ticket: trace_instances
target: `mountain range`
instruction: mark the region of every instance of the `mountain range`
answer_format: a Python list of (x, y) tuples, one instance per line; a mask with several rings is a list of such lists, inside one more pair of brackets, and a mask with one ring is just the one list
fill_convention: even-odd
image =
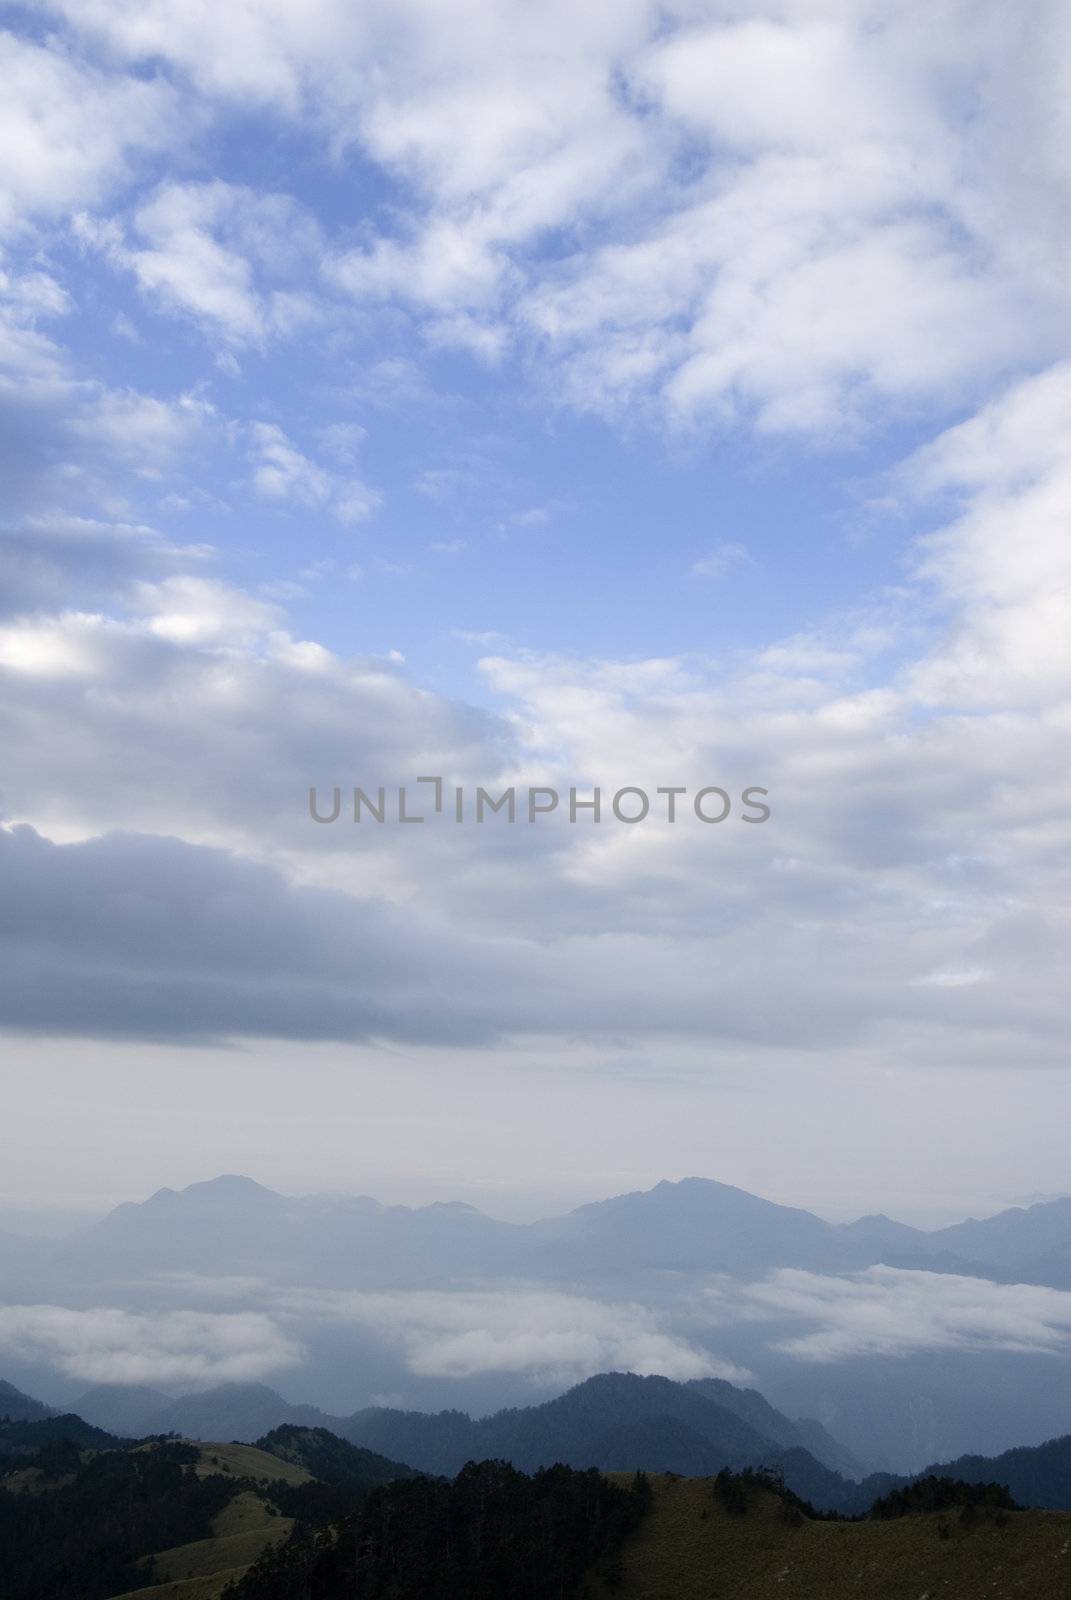
[[(606, 1372), (592, 1377), (552, 1401), (476, 1419), (456, 1410), (430, 1414), (378, 1407), (335, 1419), (311, 1407), (291, 1406), (264, 1386), (226, 1386), (173, 1404), (161, 1416), (174, 1426), (141, 1430), (127, 1437), (168, 1432), (190, 1438), (247, 1442), (339, 1482), (380, 1482), (387, 1467), (397, 1476), (414, 1470), (453, 1478), (469, 1460), (498, 1459), (530, 1473), (553, 1463), (615, 1471), (671, 1472), (707, 1478), (726, 1468), (761, 1467), (779, 1472), (790, 1489), (819, 1508), (857, 1515), (894, 1490), (931, 1475), (978, 1483), (1003, 1483), (1020, 1505), (1057, 1510), (1071, 1508), (1071, 1434), (990, 1457), (974, 1455), (929, 1465), (914, 1475), (874, 1473), (859, 1477), (857, 1462), (822, 1430), (787, 1419), (756, 1392), (711, 1379), (679, 1383), (658, 1377)], [(101, 1449), (114, 1434), (101, 1428), (102, 1413), (62, 1416), (4, 1382), (0, 1387), (4, 1412), (14, 1420), (0, 1425), (0, 1456), (20, 1457), (32, 1441), (65, 1436)], [(256, 1419), (275, 1418), (262, 1434), (255, 1434)], [(809, 1434), (819, 1453), (803, 1443)]]
[[(565, 1460), (579, 1439), (582, 1452), (590, 1447), (597, 1419), (603, 1433), (647, 1421), (651, 1416), (683, 1422), (717, 1444), (725, 1465), (755, 1464), (787, 1449), (805, 1450), (830, 1469), (849, 1477), (863, 1475), (861, 1464), (814, 1419), (792, 1420), (769, 1404), (760, 1393), (717, 1379), (700, 1379), (681, 1384), (657, 1377), (620, 1374), (597, 1376), (540, 1406), (508, 1409), (477, 1420), (458, 1410), (430, 1414), (383, 1407), (365, 1408), (348, 1417), (335, 1416), (313, 1406), (290, 1403), (267, 1385), (230, 1383), (173, 1399), (152, 1388), (99, 1384), (72, 1401), (72, 1410), (93, 1424), (126, 1438), (174, 1432), (193, 1439), (218, 1438), (251, 1443), (282, 1426), (325, 1429), (360, 1446), (387, 1454), (378, 1441), (392, 1439), (397, 1458), (429, 1472), (453, 1474), (469, 1459), (504, 1456), (525, 1470), (544, 1463), (541, 1453), (550, 1438)], [(609, 1459), (614, 1454), (598, 1444), (597, 1453)], [(25, 1406), (38, 1404), (20, 1396)]]
[[(281, 1422), (332, 1426), (368, 1406), (484, 1415), (552, 1397), (580, 1378), (609, 1367), (677, 1377), (716, 1373), (762, 1391), (801, 1434), (798, 1446), (840, 1470), (815, 1428), (835, 1435), (855, 1463), (907, 1473), (934, 1459), (1035, 1444), (1071, 1426), (1071, 1358), (1064, 1301), (1044, 1294), (1071, 1286), (1071, 1199), (1060, 1197), (928, 1232), (876, 1215), (841, 1225), (706, 1178), (664, 1182), (531, 1224), (502, 1222), (460, 1203), (411, 1208), (348, 1195), (285, 1196), (244, 1177), (226, 1176), (127, 1204), (66, 1238), (25, 1240), (1, 1272), (14, 1327), (47, 1328), (47, 1337), (6, 1335), (3, 1356), (10, 1377), (22, 1387), (121, 1431), (213, 1432), (220, 1376), (241, 1380), (226, 1402), (229, 1437), (256, 1437)], [(130, 1352), (98, 1347), (98, 1307), (123, 1313)], [(248, 1357), (211, 1331), (237, 1312), (251, 1333)], [(189, 1358), (174, 1356), (174, 1319), (193, 1329)], [(262, 1378), (284, 1387), (286, 1400), (256, 1386)], [(50, 1305), (64, 1312), (54, 1331), (47, 1317)]]
[(100, 1221), (63, 1240), (18, 1240), (19, 1273), (45, 1278), (63, 1272), (102, 1283), (117, 1275), (183, 1273), (268, 1275), (274, 1282), (387, 1286), (440, 1283), (466, 1276), (542, 1278), (590, 1283), (650, 1271), (719, 1272), (752, 1276), (780, 1267), (839, 1273), (878, 1264), (1071, 1289), (1071, 1198), (1063, 1197), (926, 1232), (878, 1214), (840, 1225), (709, 1179), (690, 1178), (582, 1206), (562, 1216), (525, 1224), (498, 1221), (463, 1203), (436, 1203), (416, 1209), (349, 1195), (284, 1196), (245, 1177), (230, 1174), (177, 1191), (162, 1188), (144, 1202), (125, 1202)]

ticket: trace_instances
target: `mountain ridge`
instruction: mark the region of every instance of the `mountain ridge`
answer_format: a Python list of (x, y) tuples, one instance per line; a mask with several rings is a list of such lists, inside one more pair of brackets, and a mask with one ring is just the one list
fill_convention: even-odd
[[(463, 1202), (432, 1202), (423, 1206), (386, 1205), (365, 1194), (286, 1196), (239, 1174), (225, 1174), (175, 1190), (162, 1187), (146, 1200), (123, 1202), (98, 1222), (38, 1251), (38, 1260), (74, 1269), (107, 1271), (109, 1264), (174, 1271), (274, 1268), (289, 1282), (313, 1270), (323, 1282), (359, 1272), (385, 1283), (432, 1282), (467, 1273), (488, 1276), (554, 1273), (591, 1278), (653, 1270), (720, 1271), (751, 1275), (783, 1266), (836, 1273), (880, 1265), (1071, 1288), (1071, 1200), (1059, 1197), (926, 1231), (877, 1213), (839, 1224), (710, 1178), (690, 1177), (586, 1203), (560, 1215), (523, 1223), (499, 1220)], [(208, 1242), (201, 1235), (209, 1222), (217, 1232)]]

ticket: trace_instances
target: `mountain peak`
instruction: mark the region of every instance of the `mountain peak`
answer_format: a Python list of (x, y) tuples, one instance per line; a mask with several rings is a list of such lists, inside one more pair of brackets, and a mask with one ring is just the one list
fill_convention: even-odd
[(180, 1192), (184, 1194), (210, 1191), (214, 1193), (226, 1195), (270, 1195), (277, 1198), (276, 1193), (247, 1176), (239, 1174), (221, 1174), (214, 1178), (189, 1185)]
[(222, 1174), (213, 1178), (192, 1183), (179, 1190), (164, 1187), (156, 1191), (144, 1204), (154, 1207), (167, 1207), (200, 1202), (219, 1203), (281, 1201), (283, 1196), (242, 1174)]

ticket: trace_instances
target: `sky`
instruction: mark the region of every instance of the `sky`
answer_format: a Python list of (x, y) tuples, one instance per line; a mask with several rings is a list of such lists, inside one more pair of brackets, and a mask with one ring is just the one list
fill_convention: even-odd
[[(876, 1209), (934, 1222), (1066, 1186), (1071, 504), (1069, 262), (1071, 14), (1054, 0), (1018, 12), (994, 0), (771, 0), (590, 3), (289, 0), (45, 0), (1, 9), (0, 216), (0, 1019), (6, 1087), (1, 1207), (92, 1209), (235, 1169), (292, 1192), (351, 1188), (393, 1200), (468, 1199), (518, 1217), (691, 1173), (843, 1216)], [(477, 787), (518, 794), (519, 817), (473, 817)], [(390, 796), (387, 820), (349, 821), (353, 787)], [(620, 821), (610, 799), (624, 787), (652, 798), (643, 822)], [(702, 788), (725, 790), (725, 821), (700, 821), (691, 801)], [(526, 820), (532, 785), (561, 795), (557, 810)], [(769, 819), (749, 827), (746, 789), (765, 790)], [(312, 821), (309, 787), (325, 809), (340, 787), (339, 821)], [(447, 801), (437, 815), (420, 775), (441, 775)], [(687, 790), (674, 824), (656, 790)], [(599, 787), (603, 815), (567, 811)], [(397, 787), (426, 821), (397, 821)]]

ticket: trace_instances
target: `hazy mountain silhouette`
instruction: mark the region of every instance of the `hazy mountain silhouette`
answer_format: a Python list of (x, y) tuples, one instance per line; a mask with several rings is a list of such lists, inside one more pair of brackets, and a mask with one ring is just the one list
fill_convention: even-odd
[(769, 1403), (763, 1395), (753, 1388), (742, 1388), (720, 1378), (705, 1378), (690, 1381), (685, 1387), (699, 1392), (750, 1424), (756, 1431), (785, 1449), (801, 1447), (823, 1464), (850, 1478), (862, 1478), (867, 1470), (845, 1446), (833, 1437), (820, 1421), (809, 1418), (791, 1419)]
[(524, 1225), (497, 1221), (466, 1205), (387, 1206), (365, 1196), (286, 1197), (243, 1177), (228, 1175), (178, 1191), (163, 1188), (142, 1203), (127, 1203), (57, 1247), (54, 1241), (35, 1241), (38, 1267), (106, 1281), (117, 1276), (191, 1273), (207, 1276), (266, 1276), (277, 1282), (391, 1286), (439, 1283), (462, 1275), (568, 1279), (591, 1282), (652, 1271), (719, 1271), (747, 1277), (785, 1266), (833, 1273), (881, 1263), (1045, 1283), (1071, 1286), (1071, 1199), (1058, 1199), (927, 1232), (879, 1215), (840, 1225), (709, 1179), (690, 1178), (580, 1207), (562, 1216)]
[(130, 1437), (173, 1432), (189, 1438), (255, 1441), (281, 1427), (325, 1429), (362, 1447), (435, 1473), (455, 1473), (466, 1460), (503, 1456), (525, 1470), (559, 1458), (575, 1465), (613, 1465), (614, 1454), (631, 1436), (659, 1442), (659, 1459), (682, 1460), (685, 1440), (692, 1439), (690, 1459), (702, 1461), (733, 1465), (774, 1459), (793, 1447), (845, 1476), (863, 1475), (854, 1457), (816, 1422), (796, 1422), (771, 1406), (760, 1394), (714, 1379), (678, 1383), (661, 1377), (609, 1374), (589, 1379), (555, 1399), (532, 1407), (510, 1408), (476, 1420), (460, 1410), (431, 1413), (378, 1407), (364, 1409), (349, 1417), (333, 1416), (312, 1406), (292, 1404), (266, 1385), (230, 1383), (161, 1403), (159, 1392), (142, 1388), (125, 1397), (120, 1386), (103, 1385), (85, 1392), (75, 1408), (90, 1423)]
[(312, 1405), (291, 1404), (268, 1385), (231, 1382), (175, 1398), (144, 1386), (125, 1391), (121, 1385), (101, 1385), (87, 1390), (71, 1408), (95, 1425), (130, 1437), (175, 1432), (186, 1438), (249, 1442), (285, 1424), (307, 1427), (328, 1427), (338, 1434), (346, 1419), (330, 1416)]
[(8, 1382), (0, 1380), (0, 1419), (22, 1422), (35, 1422), (58, 1416), (61, 1412), (56, 1408), (45, 1404), (23, 1393)]
[(1013, 1497), (1019, 1504), (1050, 1509), (1071, 1509), (1071, 1434), (1053, 1439), (1037, 1446), (1013, 1448), (993, 1457), (967, 1455), (925, 1470), (923, 1476), (932, 1472), (974, 1483), (997, 1482), (1007, 1485)]
[[(800, 1445), (784, 1443), (809, 1423), (793, 1423), (756, 1392), (708, 1379), (679, 1384), (663, 1378), (609, 1372), (586, 1380), (552, 1401), (475, 1419), (460, 1411), (427, 1413), (372, 1407), (347, 1418), (328, 1417), (313, 1407), (292, 1406), (263, 1385), (224, 1385), (170, 1404), (171, 1421), (216, 1422), (216, 1430), (185, 1435), (227, 1442), (232, 1429), (271, 1411), (291, 1416), (249, 1441), (329, 1482), (370, 1484), (417, 1471), (453, 1476), (467, 1460), (495, 1457), (529, 1471), (547, 1463), (710, 1476), (724, 1467), (763, 1466), (781, 1471), (788, 1486), (817, 1506), (852, 1513), (866, 1511), (876, 1498), (931, 1474), (976, 1483), (1004, 1483), (1020, 1505), (1051, 1509), (1071, 1509), (1071, 1434), (990, 1456), (972, 1454), (935, 1462), (912, 1474), (871, 1473), (859, 1480), (841, 1472)], [(63, 1415), (0, 1380), (0, 1401), (23, 1412), (25, 1419), (0, 1422), (0, 1455), (18, 1457), (62, 1436), (99, 1448), (112, 1438), (78, 1415)], [(762, 1419), (764, 1430), (753, 1427), (750, 1418)]]
[[(283, 1422), (310, 1423), (347, 1414), (359, 1397), (396, 1393), (427, 1411), (458, 1405), (477, 1415), (529, 1397), (527, 1371), (477, 1362), (457, 1373), (413, 1362), (404, 1335), (407, 1304), (385, 1300), (366, 1315), (325, 1314), (317, 1292), (464, 1291), (565, 1293), (596, 1301), (611, 1333), (618, 1307), (639, 1306), (675, 1341), (750, 1373), (782, 1414), (820, 1418), (780, 1434), (758, 1415), (736, 1411), (782, 1449), (802, 1448), (837, 1470), (852, 1472), (860, 1460), (908, 1471), (942, 1453), (997, 1452), (1016, 1440), (1038, 1441), (1071, 1421), (1071, 1412), (1053, 1411), (1069, 1366), (1061, 1350), (1007, 1348), (994, 1339), (906, 1349), (894, 1357), (862, 1346), (823, 1361), (801, 1362), (790, 1347), (803, 1326), (788, 1293), (770, 1295), (763, 1329), (732, 1311), (733, 1283), (764, 1278), (779, 1268), (837, 1275), (878, 1265), (1071, 1288), (1071, 1200), (1059, 1198), (926, 1232), (877, 1214), (839, 1225), (712, 1180), (693, 1178), (607, 1199), (530, 1225), (497, 1221), (466, 1205), (394, 1206), (348, 1195), (286, 1196), (234, 1174), (123, 1206), (63, 1241), (34, 1240), (35, 1270), (4, 1284), (9, 1301), (88, 1308), (108, 1304), (152, 1317), (191, 1307), (215, 1313), (254, 1308), (275, 1321), (280, 1302), (306, 1357), (301, 1382), (324, 1412), (279, 1399), (239, 1401), (242, 1385), (223, 1406), (227, 1436), (252, 1438)], [(32, 1348), (10, 1355), (10, 1379), (121, 1433), (172, 1428), (204, 1436), (215, 1423), (204, 1399), (95, 1388), (82, 1395), (66, 1373), (49, 1367), (47, 1355)], [(715, 1320), (695, 1315), (715, 1274), (726, 1294)], [(822, 1424), (852, 1453), (836, 1453)], [(624, 1352), (605, 1361), (631, 1365), (627, 1338)], [(267, 1356), (250, 1373), (271, 1374)]]
[[(457, 1410), (431, 1414), (376, 1407), (358, 1412), (342, 1426), (349, 1440), (432, 1472), (452, 1475), (469, 1459), (501, 1458), (528, 1472), (560, 1460), (567, 1465), (627, 1470), (649, 1462), (661, 1470), (717, 1472), (721, 1467), (781, 1463), (784, 1447), (731, 1408), (712, 1399), (698, 1383), (681, 1384), (661, 1377), (614, 1373), (594, 1376), (551, 1401), (525, 1408), (511, 1408), (477, 1420)], [(765, 1407), (774, 1428), (785, 1436), (793, 1432), (790, 1420)], [(758, 1409), (747, 1399), (741, 1409)]]

